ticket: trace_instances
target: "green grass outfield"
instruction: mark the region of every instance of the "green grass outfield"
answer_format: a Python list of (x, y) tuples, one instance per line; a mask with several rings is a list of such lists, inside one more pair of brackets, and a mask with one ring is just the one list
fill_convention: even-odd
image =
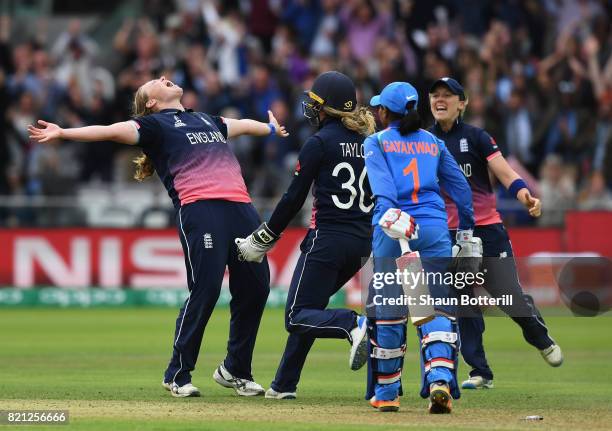
[[(431, 416), (426, 413), (426, 401), (417, 397), (419, 374), (416, 350), (416, 335), (411, 331), (403, 381), (405, 393), (399, 413), (380, 413), (371, 408), (363, 399), (366, 371), (353, 372), (348, 369), (348, 343), (340, 340), (318, 340), (309, 356), (298, 391), (298, 401), (284, 401), (238, 398), (232, 390), (221, 388), (210, 377), (224, 356), (228, 327), (228, 310), (216, 310), (205, 334), (201, 356), (192, 380), (203, 392), (202, 398), (174, 399), (160, 385), (163, 371), (169, 357), (176, 311), (171, 309), (4, 309), (0, 310), (0, 409), (61, 409), (70, 411), (70, 424), (66, 426), (0, 427), (6, 429), (187, 430), (302, 430), (325, 429), (338, 430), (451, 429), (612, 429), (612, 319), (605, 317), (592, 318), (552, 317), (547, 319), (556, 340), (564, 349), (566, 361), (562, 368), (552, 369), (544, 363), (537, 352), (523, 341), (518, 328), (507, 318), (488, 318), (486, 341), (491, 364), (496, 374), (495, 389), (486, 391), (464, 391), (451, 416)], [(266, 310), (255, 352), (254, 373), (258, 382), (267, 387), (272, 379), (285, 342), (282, 310)], [(521, 419), (527, 415), (543, 415), (544, 421), (528, 422)], [(468, 369), (462, 362), (459, 375), (464, 378)]]

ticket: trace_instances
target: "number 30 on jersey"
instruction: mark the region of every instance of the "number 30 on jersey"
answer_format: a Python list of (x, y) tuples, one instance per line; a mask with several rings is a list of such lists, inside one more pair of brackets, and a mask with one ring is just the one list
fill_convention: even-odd
[[(354, 185), (356, 177), (352, 165), (347, 162), (341, 162), (333, 169), (332, 174), (335, 178), (339, 176), (341, 171), (347, 170), (349, 174), (349, 179), (345, 182), (341, 184), (342, 189), (347, 189), (350, 193), (349, 199), (345, 202), (341, 202), (338, 196), (334, 194), (332, 196), (332, 200), (337, 207), (341, 209), (350, 209), (353, 205), (357, 196), (358, 192)], [(358, 182), (359, 192), (359, 209), (365, 213), (370, 212), (374, 205), (372, 202), (369, 206), (365, 204), (366, 194), (364, 187), (364, 182), (366, 178), (367, 172), (366, 168), (364, 167), (360, 174)]]

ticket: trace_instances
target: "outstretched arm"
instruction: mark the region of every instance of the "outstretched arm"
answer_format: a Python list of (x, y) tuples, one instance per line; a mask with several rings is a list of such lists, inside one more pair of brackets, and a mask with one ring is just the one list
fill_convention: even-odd
[(271, 111), (268, 111), (269, 119), (269, 123), (265, 123), (249, 119), (234, 119), (224, 118), (228, 131), (228, 138), (230, 138), (242, 135), (263, 136), (274, 134), (281, 137), (289, 136), (289, 132), (286, 132), (285, 127), (280, 125)]
[(68, 128), (64, 129), (53, 123), (47, 122), (42, 120), (38, 120), (38, 124), (43, 127), (39, 128), (29, 124), (28, 128), (29, 136), (32, 140), (43, 143), (57, 139), (73, 140), (86, 142), (97, 141), (112, 141), (124, 144), (133, 145), (138, 142), (138, 132), (135, 124), (131, 121), (121, 122), (106, 126), (90, 126), (75, 128)]

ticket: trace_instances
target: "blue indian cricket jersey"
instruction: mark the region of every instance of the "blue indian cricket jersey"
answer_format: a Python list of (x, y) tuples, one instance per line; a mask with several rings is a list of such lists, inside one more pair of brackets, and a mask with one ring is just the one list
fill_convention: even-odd
[(404, 136), (399, 133), (399, 121), (395, 121), (386, 129), (369, 136), (365, 141), (365, 162), (371, 189), (376, 199), (373, 220), (375, 226), (388, 208), (398, 208), (414, 217), (418, 224), (447, 223), (447, 215), (444, 201), (441, 195), (440, 186), (442, 186), (456, 204), (459, 212), (459, 229), (472, 229), (474, 225), (471, 190), (462, 172), (442, 140), (422, 129)]

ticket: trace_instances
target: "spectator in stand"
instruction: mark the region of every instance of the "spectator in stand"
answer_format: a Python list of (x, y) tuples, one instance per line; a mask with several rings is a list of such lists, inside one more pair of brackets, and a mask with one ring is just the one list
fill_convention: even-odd
[(299, 44), (303, 47), (307, 48), (311, 46), (312, 41), (315, 36), (318, 24), (321, 18), (321, 9), (319, 0), (294, 0), (286, 2), (281, 10), (281, 18), (284, 23), (288, 24), (294, 29), (297, 36)]
[(185, 57), (188, 51), (189, 45), (189, 41), (183, 29), (183, 17), (179, 14), (173, 14), (166, 17), (164, 21), (165, 27), (165, 31), (159, 36), (159, 51), (163, 64), (171, 67), (175, 67), (179, 60)]
[(29, 189), (33, 192), (47, 196), (63, 196), (73, 194), (77, 184), (79, 169), (75, 154), (74, 147), (69, 143), (61, 143), (58, 141), (45, 146), (39, 145), (34, 148), (29, 159), (28, 172), (30, 183)]
[(594, 172), (591, 176), (585, 188), (581, 193), (579, 199), (579, 210), (597, 210), (612, 211), (612, 193), (606, 187), (604, 178), (602, 172)]
[(202, 12), (207, 28), (208, 32), (212, 39), (209, 51), (209, 59), (218, 65), (218, 69), (221, 82), (225, 85), (236, 85), (241, 78), (239, 45), (244, 37), (246, 31), (239, 15), (232, 11), (221, 17), (212, 0), (204, 0), (202, 3)]
[(562, 226), (564, 221), (564, 212), (575, 205), (575, 180), (567, 170), (568, 170), (563, 164), (561, 157), (555, 154), (551, 154), (547, 156), (541, 169), (540, 196), (542, 203), (542, 215), (538, 222), (540, 226)]
[(247, 20), (250, 31), (260, 42), (265, 52), (270, 52), (272, 39), (275, 33), (278, 21), (278, 17), (282, 4), (282, 0), (251, 0)]
[(392, 2), (388, 0), (381, 0), (377, 2), (378, 8), (378, 12), (371, 0), (350, 0), (340, 11), (342, 22), (346, 29), (347, 37), (353, 57), (358, 61), (363, 62), (368, 62), (374, 50), (377, 39), (391, 30), (392, 26), (391, 9)]
[(83, 32), (80, 19), (74, 19), (69, 24), (67, 30), (58, 37), (51, 49), (51, 55), (56, 64), (56, 69), (55, 73), (57, 81), (63, 86), (67, 87), (70, 81), (76, 78), (81, 92), (88, 101), (94, 91), (90, 84), (92, 75), (93, 61), (98, 51), (98, 47), (96, 43)]
[(252, 118), (265, 118), (270, 107), (273, 101), (280, 98), (280, 93), (274, 80), (270, 76), (271, 72), (268, 66), (264, 64), (259, 64), (254, 66), (251, 72), (251, 86), (249, 98), (251, 102)]
[(340, 31), (340, 20), (337, 12), (340, 2), (339, 0), (322, 0), (322, 7), (323, 13), (315, 33), (310, 52), (315, 57), (330, 57), (334, 55), (336, 51), (335, 47), (339, 31)]
[[(109, 142), (105, 142), (100, 145), (93, 146), (84, 151), (79, 145), (80, 163), (81, 167), (80, 174), (80, 180), (84, 182), (97, 181), (108, 183), (112, 182), (115, 176), (113, 160), (119, 149), (119, 145)], [(113, 116), (112, 107), (109, 102), (104, 96), (103, 84), (99, 81), (94, 84), (94, 93), (88, 108), (82, 111), (82, 115), (83, 123), (91, 124), (91, 123), (107, 125), (113, 123)], [(75, 162), (74, 166), (80, 165)]]
[[(552, 154), (563, 156), (563, 184), (569, 181), (586, 197), (603, 196), (612, 185), (612, 40), (610, 8), (601, 0), (537, 0), (494, 2), (432, 0), (427, 2), (400, 0), (151, 0), (135, 19), (125, 19), (110, 40), (88, 36), (89, 23), (75, 19), (54, 34), (53, 16), (43, 18), (49, 25), (30, 25), (32, 18), (0, 16), (0, 113), (7, 125), (0, 140), (0, 193), (23, 193), (27, 186), (36, 183), (27, 167), (35, 146), (15, 130), (25, 117), (41, 116), (64, 124), (116, 122), (129, 116), (130, 99), (138, 87), (161, 73), (181, 85), (196, 108), (216, 114), (236, 108), (239, 116), (253, 116), (263, 120), (272, 103), (280, 99), (289, 107), (286, 122), (296, 128), (292, 136), (297, 144), (282, 149), (286, 161), (294, 157), (299, 143), (313, 132), (302, 119), (300, 105), (303, 90), (311, 87), (313, 76), (328, 70), (339, 70), (353, 78), (360, 102), (367, 101), (390, 81), (411, 81), (422, 91), (441, 76), (457, 76), (463, 83), (471, 101), (469, 121), (492, 132), (510, 157), (517, 158), (546, 185), (544, 162)], [(258, 138), (240, 156), (247, 182), (255, 196), (274, 196), (283, 188), (264, 178), (274, 178), (274, 169), (279, 169), (278, 152)], [(118, 179), (116, 165), (133, 157), (128, 148), (100, 145), (106, 153), (75, 151), (76, 163), (82, 167), (80, 183)], [(432, 118), (425, 106), (419, 107), (422, 118)]]
[(51, 65), (51, 61), (48, 54), (43, 49), (39, 49), (33, 52), (32, 63), (32, 86), (31, 90), (40, 105), (41, 114), (47, 116), (52, 115), (57, 110), (62, 98), (65, 94), (63, 86), (56, 80)]
[(207, 79), (210, 72), (210, 67), (207, 58), (206, 48), (200, 44), (195, 43), (191, 45), (179, 67), (174, 73), (179, 83), (187, 89), (192, 90), (201, 95), (205, 92)]
[[(159, 45), (157, 36), (151, 23), (146, 18), (142, 18), (135, 22), (131, 19), (126, 19), (120, 29), (115, 36), (113, 44), (116, 51), (123, 56), (124, 66), (130, 66), (136, 71), (140, 73), (150, 73), (154, 74), (163, 68), (162, 58), (159, 55)], [(131, 43), (131, 37), (135, 37), (135, 43)]]
[(273, 64), (290, 81), (290, 85), (294, 86), (301, 83), (309, 72), (310, 68), (305, 54), (305, 50), (296, 42), (294, 34), (288, 26), (280, 26), (272, 42)]
[(28, 177), (26, 171), (32, 148), (32, 147), (25, 128), (35, 117), (37, 110), (35, 99), (31, 93), (24, 91), (17, 97), (17, 105), (10, 108), (7, 113), (8, 127), (7, 133), (9, 149), (11, 156), (11, 175), (18, 184), (23, 184), (25, 188), (24, 191), (31, 194), (36, 194), (38, 189), (32, 190), (28, 185)]
[(232, 105), (232, 99), (227, 89), (227, 87), (223, 86), (218, 73), (214, 71), (210, 71), (206, 76), (204, 95), (202, 102), (204, 106), (204, 111), (212, 113), (214, 115), (218, 115), (224, 108)]
[(505, 127), (506, 131), (505, 138), (508, 153), (515, 155), (523, 165), (529, 165), (532, 160), (531, 148), (532, 142), (532, 127), (529, 112), (525, 103), (525, 96), (519, 89), (512, 90), (507, 104), (508, 112)]

